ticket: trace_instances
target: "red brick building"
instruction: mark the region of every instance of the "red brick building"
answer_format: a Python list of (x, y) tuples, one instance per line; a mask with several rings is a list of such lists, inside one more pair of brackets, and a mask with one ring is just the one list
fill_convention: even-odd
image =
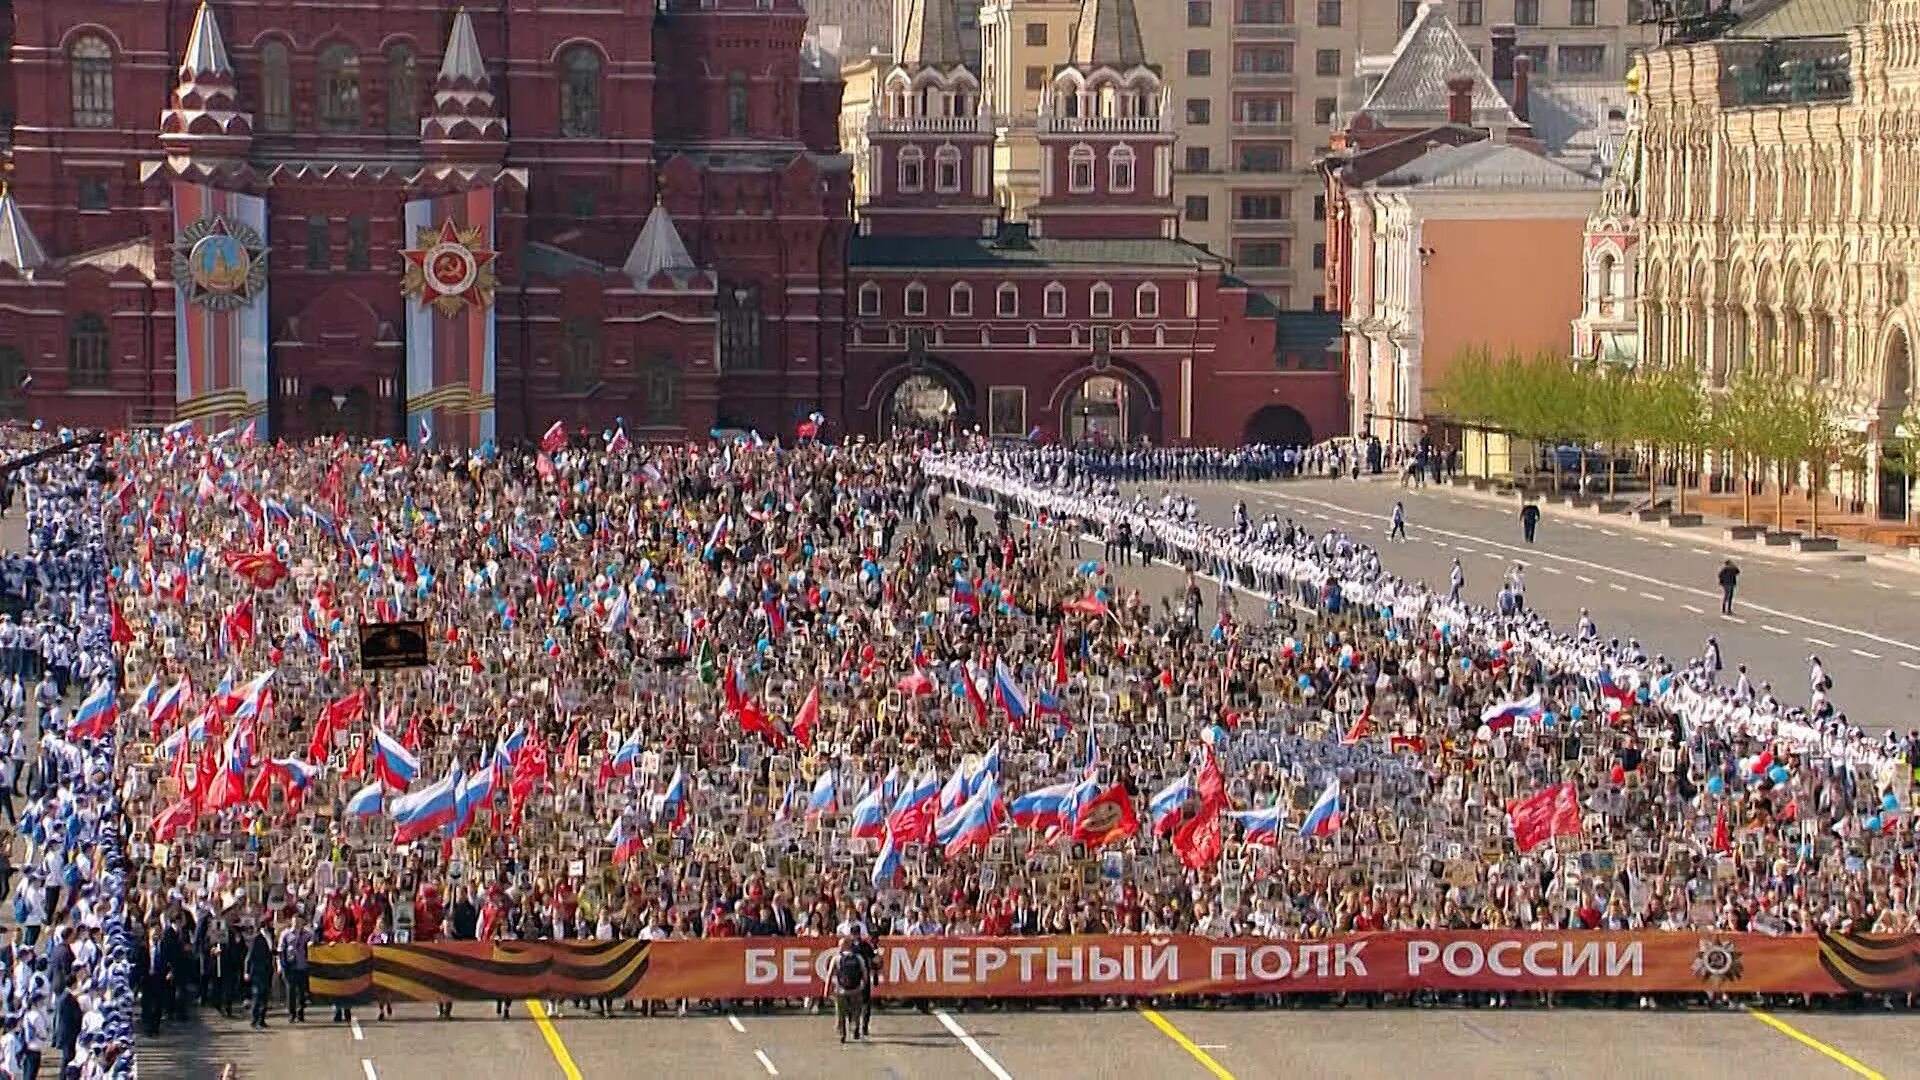
[(197, 417), (214, 426), (257, 415), (276, 436), (347, 430), (392, 436), (425, 425), (458, 440), (535, 434), (557, 418), (601, 428), (623, 416), (634, 438), (705, 432), (714, 422), (774, 427), (840, 399), (844, 256), (850, 224), (847, 163), (835, 144), (840, 82), (804, 58), (799, 0), (694, 0), (556, 11), (533, 0), (434, 6), (379, 5), (343, 19), (335, 6), (298, 0), (234, 0), (217, 8), (78, 0), (12, 0), (0, 111), (11, 116), (11, 190), (0, 215), (0, 408), (95, 425)]
[(991, 149), (996, 120), (960, 45), (953, 0), (925, 0), (912, 6), (868, 132), (873, 188), (852, 244), (849, 284), (853, 330), (847, 351), (847, 417), (853, 427), (884, 430), (897, 424), (981, 426), (996, 436), (1023, 436), (1036, 429), (1066, 440), (1148, 438), (1160, 443), (1306, 442), (1345, 430), (1336, 340), (1310, 313), (1292, 335), (1278, 334), (1278, 313), (1230, 273), (1225, 259), (1179, 237), (1171, 183), (1173, 133), (1159, 69), (1146, 58), (1133, 0), (1083, 0), (1068, 63), (1055, 72), (1037, 125), (1043, 160), (1040, 198), (1025, 223), (1005, 223), (992, 199)]
[(0, 163), (10, 170), (0, 205), (0, 412), (95, 426), (194, 420), (213, 430), (252, 418), (272, 437), (347, 432), (469, 443), (536, 435), (555, 419), (599, 429), (623, 420), (632, 438), (677, 438), (725, 425), (789, 434), (797, 418), (819, 409), (851, 431), (875, 432), (903, 419), (1198, 442), (1320, 437), (1342, 430), (1341, 382), (1314, 326), (1276, 335), (1276, 318), (1211, 252), (1178, 239), (1170, 189), (1171, 134), (1158, 72), (1145, 62), (1131, 0), (1087, 0), (1072, 64), (1058, 72), (1043, 123), (1050, 178), (1029, 223), (1004, 225), (991, 196), (991, 119), (957, 43), (952, 0), (923, 2), (876, 145), (891, 178), (854, 223), (848, 159), (837, 148), (840, 77), (806, 46), (800, 0), (667, 0), (655, 6), (558, 9), (530, 0), (339, 10), (306, 0), (233, 0), (213, 6), (0, 0), (0, 34), (13, 46), (0, 73)]

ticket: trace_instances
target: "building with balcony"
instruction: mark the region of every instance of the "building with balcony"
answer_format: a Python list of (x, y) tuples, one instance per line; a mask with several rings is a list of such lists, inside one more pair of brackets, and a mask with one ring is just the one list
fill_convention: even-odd
[(1640, 347), (1646, 363), (1693, 366), (1709, 387), (1721, 387), (1750, 367), (1786, 373), (1825, 388), (1843, 425), (1862, 436), (1867, 448), (1864, 475), (1835, 477), (1829, 489), (1895, 520), (1907, 511), (1911, 469), (1889, 446), (1915, 393), (1913, 351), (1920, 324), (1920, 242), (1920, 161), (1911, 132), (1920, 125), (1920, 0), (1773, 0), (1749, 6), (1745, 19), (1720, 39), (1649, 53), (1643, 89), (1642, 160), (1636, 204), (1640, 251), (1637, 288)]

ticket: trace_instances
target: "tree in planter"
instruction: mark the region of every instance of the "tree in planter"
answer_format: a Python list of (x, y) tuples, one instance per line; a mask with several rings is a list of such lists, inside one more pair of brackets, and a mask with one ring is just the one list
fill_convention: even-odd
[[(1617, 493), (1617, 472), (1613, 466), (1613, 459), (1618, 453), (1620, 445), (1631, 437), (1630, 423), (1634, 405), (1632, 379), (1629, 371), (1612, 365), (1594, 364), (1579, 369), (1582, 387), (1579, 400), (1582, 429), (1591, 440), (1608, 448), (1607, 487), (1609, 498)], [(1581, 461), (1583, 488), (1586, 471), (1585, 453)]]
[(1783, 379), (1776, 373), (1748, 370), (1734, 381), (1727, 394), (1715, 400), (1719, 416), (1717, 427), (1721, 445), (1740, 462), (1738, 473), (1742, 489), (1742, 519), (1744, 524), (1752, 525), (1751, 488), (1759, 462), (1778, 460), (1778, 431), (1774, 416), (1775, 407), (1785, 390)]
[(1526, 362), (1515, 357), (1508, 367), (1509, 391), (1516, 399), (1513, 404), (1515, 432), (1546, 448), (1550, 463), (1553, 489), (1557, 494), (1561, 486), (1561, 466), (1558, 447), (1579, 437), (1583, 429), (1585, 384), (1566, 357), (1543, 351)]
[(1899, 419), (1895, 431), (1884, 434), (1883, 445), (1899, 454), (1908, 492), (1904, 520), (1910, 523), (1916, 518), (1912, 495), (1912, 484), (1916, 468), (1920, 468), (1920, 402), (1909, 402)]
[(1632, 427), (1639, 439), (1649, 445), (1650, 506), (1657, 503), (1659, 462), (1662, 449), (1672, 449), (1676, 466), (1675, 513), (1685, 513), (1686, 457), (1714, 443), (1714, 420), (1705, 395), (1694, 372), (1688, 367), (1650, 369), (1640, 377), (1633, 403)]
[[(1808, 492), (1810, 507), (1809, 535), (1819, 537), (1819, 502), (1825, 486), (1827, 470), (1834, 466), (1849, 467), (1861, 453), (1860, 437), (1842, 426), (1834, 415), (1830, 397), (1824, 390), (1796, 381), (1785, 384), (1778, 390), (1772, 413), (1773, 422), (1778, 432), (1783, 461), (1808, 467)], [(1777, 495), (1783, 502), (1784, 492)]]
[(1498, 408), (1497, 366), (1486, 347), (1470, 347), (1460, 351), (1450, 360), (1437, 388), (1436, 397), (1439, 410), (1457, 423), (1485, 430), (1499, 425)]

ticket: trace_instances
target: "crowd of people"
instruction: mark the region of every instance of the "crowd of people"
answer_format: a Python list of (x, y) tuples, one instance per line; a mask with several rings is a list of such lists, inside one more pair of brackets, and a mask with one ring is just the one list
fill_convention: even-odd
[[(1167, 481), (1297, 475), (1313, 463), (1287, 451), (1070, 450), (969, 440), (632, 447), (626, 438), (549, 437), (538, 450), (474, 453), (349, 440), (270, 446), (236, 431), (214, 438), (136, 432), (112, 442), (106, 476), (81, 464), (36, 466), (26, 496), (43, 529), (27, 551), (38, 652), (0, 642), (0, 662), (25, 664), (39, 735), (30, 858), (91, 850), (93, 876), (48, 898), (44, 926), (67, 926), (102, 974), (124, 961), (151, 1031), (198, 1003), (303, 1021), (310, 948), (345, 941), (1169, 932), (1299, 938), (1381, 929), (1562, 928), (1916, 932), (1912, 780), (1920, 739), (1866, 735), (1835, 709), (1830, 686), (1809, 710), (1695, 660), (1672, 663), (1583, 625), (1573, 633), (1396, 578), (1381, 553), (1350, 536), (1246, 515), (1211, 523)], [(376, 673), (359, 664), (359, 625), (416, 620), (428, 629), (428, 664)], [(1578, 829), (1522, 846), (1508, 804), (1571, 782), (1582, 806)], [(1220, 778), (1230, 813), (1217, 847), (1188, 841), (1196, 780)], [(125, 1000), (97, 976), (78, 992), (106, 1020), (93, 1063), (124, 1042)], [(1075, 808), (1121, 797), (1139, 827), (1078, 836)], [(1338, 828), (1301, 831), (1330, 794)], [(118, 878), (122, 809), (131, 871)], [(67, 684), (40, 677), (66, 655)], [(76, 637), (48, 653), (56, 624)], [(100, 723), (100, 687), (118, 707)]]
[[(79, 687), (114, 688), (106, 524), (101, 517), (100, 460), (92, 455), (47, 463), (5, 477), (7, 507), (24, 504), (24, 519), (12, 524), (20, 546), (6, 553), (0, 577), (0, 746), (0, 796), (9, 826), (0, 830), (0, 887), (7, 913), (0, 931), (0, 1074), (14, 1080), (48, 1077), (94, 1079), (133, 1076), (131, 1014), (144, 961), (126, 905), (130, 866), (126, 816), (114, 792), (118, 760), (112, 732), (85, 739), (66, 739)], [(47, 445), (51, 437), (27, 430), (0, 433), (0, 452), (8, 459)]]

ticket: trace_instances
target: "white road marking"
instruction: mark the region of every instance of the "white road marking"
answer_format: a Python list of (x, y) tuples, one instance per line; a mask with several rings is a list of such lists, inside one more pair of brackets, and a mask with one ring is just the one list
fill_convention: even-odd
[(746, 1030), (741, 1022), (736, 1015), (729, 1013), (727, 1019), (731, 1027), (738, 1033), (745, 1034)]
[(1683, 602), (1682, 607), (1691, 613), (1696, 614), (1702, 614), (1704, 613), (1701, 608), (1690, 604), (1684, 604)]
[(1711, 556), (1713, 553), (1706, 549), (1698, 547), (1694, 547), (1690, 549), (1693, 553), (1700, 555)]
[(1762, 629), (1775, 634), (1785, 636), (1789, 634), (1789, 631), (1769, 624), (1762, 624)]
[(1557, 568), (1549, 566), (1541, 566), (1537, 568), (1546, 574), (1559, 575), (1565, 573)]
[(1603, 528), (1596, 530), (1600, 532), (1604, 535), (1610, 537), (1618, 537), (1617, 533), (1611, 530)]
[(1804, 566), (1796, 566), (1792, 568), (1797, 572), (1809, 574), (1814, 572), (1813, 570)]
[(1579, 581), (1585, 584), (1595, 584), (1595, 579), (1582, 575), (1575, 575)]
[(1877, 660), (1882, 658), (1881, 654), (1874, 653), (1869, 651), (1853, 647), (1850, 651), (1856, 655), (1869, 659)]
[[(1503, 548), (1516, 554), (1528, 555), (1537, 560), (1551, 560), (1562, 564), (1615, 575), (1676, 593), (1714, 600), (1720, 600), (1719, 592), (1688, 586), (1574, 557), (1541, 550), (1517, 547), (1449, 530), (1426, 526), (1423, 531), (1462, 540), (1472, 540), (1486, 547)], [(1771, 616), (1792, 621), (1811, 628), (1846, 635), (1892, 647), (1909, 653), (1920, 654), (1920, 644), (1901, 640), (1754, 603), (1744, 603), (1744, 607)], [(1266, 490), (1241, 484), (1238, 489), (1267, 500), (1339, 507), (1298, 495), (1276, 495)], [(1745, 620), (1723, 615), (1729, 621), (1743, 625)]]
[(1638, 594), (1642, 598), (1657, 602), (1664, 602), (1664, 597), (1658, 594), (1643, 591)]
[(1479, 553), (1476, 550), (1462, 546), (1460, 546), (1455, 549), (1463, 554), (1471, 556)]
[(351, 1030), (355, 1041), (364, 1041), (364, 1033), (359, 1020), (356, 1018), (351, 1021)]
[(1884, 582), (1876, 581), (1872, 583), (1874, 587), (1884, 590), (1893, 590), (1893, 586)]
[(1720, 619), (1740, 625), (1745, 625), (1746, 620), (1737, 616), (1722, 614)]
[(776, 1076), (780, 1075), (778, 1070), (772, 1061), (764, 1051), (764, 1050), (756, 1048), (754, 1052), (755, 1056), (770, 1076)]
[(1594, 527), (1585, 523), (1577, 522), (1569, 522), (1568, 524), (1577, 529), (1592, 531)]
[(1011, 1074), (972, 1036), (965, 1031), (944, 1009), (934, 1009), (934, 1015), (951, 1034), (955, 1036), (996, 1080), (1012, 1080)]
[(1625, 586), (1613, 583), (1609, 583), (1609, 588), (1615, 591), (1624, 592), (1628, 591)]
[(1672, 549), (1676, 548), (1676, 545), (1670, 542), (1662, 541), (1661, 546), (1668, 549)]
[(1837, 648), (1836, 643), (1818, 638), (1809, 636), (1805, 639), (1811, 644), (1821, 647), (1828, 648)]
[(378, 1076), (371, 1060), (363, 1058), (362, 1063), (364, 1074), (367, 1080), (378, 1080)]
[(1920, 671), (1920, 665), (1909, 661), (1903, 660), (1899, 662), (1902, 666), (1911, 670)]
[(1632, 538), (1637, 542), (1646, 543), (1650, 543), (1652, 542), (1648, 537), (1636, 535)]

